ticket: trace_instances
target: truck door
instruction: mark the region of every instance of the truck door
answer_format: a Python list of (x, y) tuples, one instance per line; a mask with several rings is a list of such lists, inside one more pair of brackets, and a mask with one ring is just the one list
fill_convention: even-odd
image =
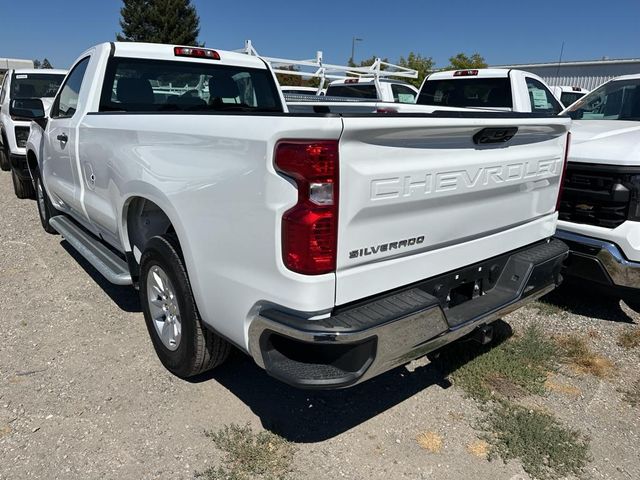
[(84, 216), (80, 200), (81, 196), (77, 163), (77, 130), (81, 117), (78, 106), (81, 87), (91, 57), (87, 56), (76, 64), (65, 79), (53, 103), (47, 128), (48, 134), (44, 136), (46, 143), (46, 150), (49, 154), (43, 159), (43, 180), (50, 195), (61, 202), (63, 211), (72, 212), (80, 217)]

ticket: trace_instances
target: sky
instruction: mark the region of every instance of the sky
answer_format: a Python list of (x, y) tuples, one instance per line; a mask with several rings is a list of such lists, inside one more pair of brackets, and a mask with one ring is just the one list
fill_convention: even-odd
[[(557, 62), (564, 41), (563, 60), (582, 60), (607, 58), (640, 58), (640, 0), (576, 1), (541, 0), (533, 1), (491, 1), (433, 0), (399, 2), (371, 0), (286, 2), (278, 0), (237, 0), (233, 1), (193, 0), (199, 14), (201, 29), (199, 38), (207, 47), (231, 50), (242, 48), (245, 39), (251, 39), (258, 52), (266, 56), (300, 59), (314, 58), (317, 50), (323, 50), (325, 63), (344, 64), (350, 58), (353, 37), (362, 38), (355, 48), (356, 61), (373, 56), (386, 57), (393, 62), (412, 51), (434, 59), (438, 67), (445, 67), (449, 58), (459, 52), (481, 53), (490, 65), (547, 62)], [(67, 68), (86, 47), (114, 39), (119, 29), (120, 0), (0, 0), (0, 57), (36, 59), (48, 58), (55, 68)]]

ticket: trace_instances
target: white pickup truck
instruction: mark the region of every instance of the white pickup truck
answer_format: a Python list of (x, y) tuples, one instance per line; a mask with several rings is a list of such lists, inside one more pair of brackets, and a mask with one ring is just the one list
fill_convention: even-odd
[(550, 88), (556, 98), (558, 98), (564, 107), (568, 107), (584, 96), (589, 93), (589, 90), (581, 87), (575, 86), (555, 86)]
[(32, 69), (20, 69), (7, 71), (0, 89), (0, 169), (11, 172), (15, 195), (19, 198), (32, 198), (34, 194), (31, 180), (26, 164), (25, 147), (29, 132), (30, 121), (25, 121), (15, 114), (15, 106), (19, 108), (24, 99), (41, 98), (45, 108), (45, 113), (50, 106), (67, 71), (63, 70), (45, 69)]
[(638, 303), (640, 299), (640, 75), (628, 75), (611, 80), (576, 102), (565, 112), (573, 118), (570, 153), (560, 211), (558, 237), (567, 241), (572, 251), (567, 272), (572, 276), (593, 282), (607, 291)]
[(425, 105), (437, 107), (461, 107), (487, 110), (557, 114), (561, 112), (564, 108), (541, 78), (529, 72), (513, 69), (486, 68), (488, 69), (473, 69), (437, 72), (430, 75), (423, 82), (416, 103), (420, 105)]
[[(570, 118), (534, 115), (469, 112), (429, 115), (337, 115), (288, 113), (272, 71), (260, 58), (220, 50), (152, 44), (104, 43), (83, 52), (66, 77), (47, 119), (35, 100), (29, 111), (35, 123), (28, 141), (28, 161), (35, 184), (41, 221), (47, 232), (58, 232), (112, 283), (138, 285), (147, 328), (159, 358), (169, 370), (185, 378), (222, 364), (232, 343), (251, 357), (271, 375), (298, 388), (335, 388), (353, 385), (425, 354), (468, 334), (487, 340), (494, 320), (553, 289), (560, 281), (561, 263), (569, 252), (564, 242), (553, 240)], [(166, 84), (197, 86), (204, 79), (207, 90), (185, 89), (178, 96), (167, 93)]]
[(346, 78), (333, 81), (329, 84), (325, 95), (328, 97), (342, 97), (372, 101), (400, 103), (407, 103), (411, 104), (415, 103), (418, 94), (418, 90), (410, 84), (403, 81), (391, 78)]

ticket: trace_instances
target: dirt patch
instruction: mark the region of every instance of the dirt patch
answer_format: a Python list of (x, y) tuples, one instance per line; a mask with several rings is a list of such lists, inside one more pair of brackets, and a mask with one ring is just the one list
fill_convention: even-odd
[(593, 375), (600, 378), (604, 378), (609, 376), (615, 368), (613, 362), (603, 356), (596, 353), (590, 348), (586, 339), (577, 335), (560, 336), (557, 341), (563, 353), (565, 358), (576, 371)]
[(623, 396), (624, 401), (631, 405), (635, 407), (640, 406), (640, 380), (635, 382), (631, 388), (624, 390), (622, 390)]
[(571, 397), (579, 397), (583, 393), (581, 389), (572, 385), (558, 381), (554, 376), (550, 376), (545, 382), (545, 387), (547, 390)]
[(617, 341), (618, 345), (626, 349), (632, 349), (636, 348), (640, 346), (640, 328), (628, 328), (619, 334)]

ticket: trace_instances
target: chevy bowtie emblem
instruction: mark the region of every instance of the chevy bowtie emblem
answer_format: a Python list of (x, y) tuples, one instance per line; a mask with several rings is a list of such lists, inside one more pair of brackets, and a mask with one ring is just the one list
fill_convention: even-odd
[(576, 210), (585, 211), (589, 211), (593, 210), (593, 206), (592, 205), (582, 204), (577, 204), (575, 207)]

